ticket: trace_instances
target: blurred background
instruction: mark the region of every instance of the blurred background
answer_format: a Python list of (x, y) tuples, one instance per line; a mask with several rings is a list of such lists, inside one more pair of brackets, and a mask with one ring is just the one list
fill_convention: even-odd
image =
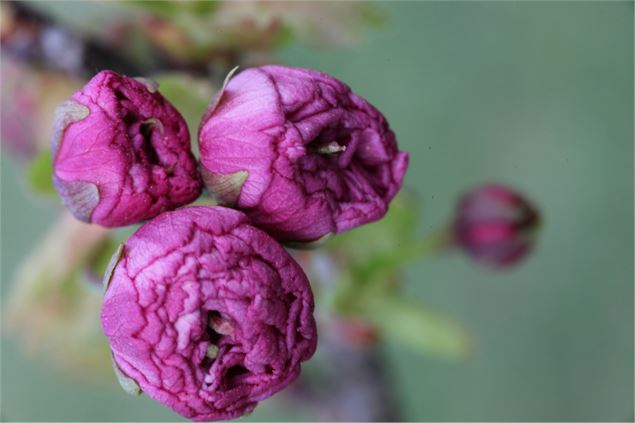
[[(108, 347), (98, 325), (101, 290), (94, 286), (117, 241), (128, 237), (134, 227), (111, 232), (77, 223), (65, 213), (50, 186), (48, 142), (54, 108), (102, 68), (159, 80), (160, 90), (186, 116), (194, 139), (198, 120), (230, 67), (274, 63), (315, 68), (345, 81), (384, 113), (411, 160), (404, 191), (384, 221), (336, 238), (322, 250), (296, 255), (312, 278), (318, 302), (320, 345), (316, 357), (304, 365), (302, 377), (286, 390), (261, 404), (247, 420), (633, 421), (633, 2), (312, 2), (49, 2), (1, 3), (2, 69), (1, 245), (2, 249), (2, 421), (176, 421), (182, 418), (146, 397), (130, 397), (119, 388), (110, 368)], [(450, 222), (460, 194), (483, 182), (499, 182), (517, 188), (539, 208), (544, 219), (531, 256), (514, 268), (499, 270), (477, 266), (461, 253), (428, 248), (415, 257), (407, 253), (433, 239)], [(390, 294), (390, 305), (369, 311), (345, 301), (350, 282), (370, 275)]]

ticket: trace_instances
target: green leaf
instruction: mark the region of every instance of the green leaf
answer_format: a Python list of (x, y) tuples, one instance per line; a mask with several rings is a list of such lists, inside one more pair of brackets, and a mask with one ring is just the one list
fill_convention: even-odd
[(26, 178), (30, 187), (35, 193), (43, 195), (55, 195), (56, 193), (52, 180), (52, 167), (50, 151), (46, 149), (40, 152), (29, 164), (26, 170)]
[(288, 45), (295, 39), (295, 32), (291, 26), (282, 22), (278, 30), (275, 34), (275, 38), (271, 45), (279, 48), (280, 47)]
[(214, 13), (218, 5), (217, 1), (188, 1), (184, 2), (178, 1), (169, 1), (163, 0), (159, 1), (151, 0), (128, 0), (123, 2), (123, 5), (135, 7), (163, 17), (167, 19), (173, 19), (176, 14), (183, 13), (188, 13), (201, 18), (205, 18)]
[(377, 257), (399, 255), (403, 249), (409, 250), (412, 244), (418, 242), (418, 237), (416, 232), (417, 224), (418, 210), (416, 202), (409, 194), (402, 192), (391, 203), (387, 214), (377, 222), (362, 226), (351, 231), (334, 237), (332, 241), (328, 243), (327, 248), (337, 254), (344, 254), (355, 263), (366, 263), (374, 261)]
[(371, 27), (376, 28), (381, 28), (385, 26), (387, 21), (387, 17), (383, 11), (379, 9), (373, 4), (362, 4), (361, 14), (363, 21)]
[(465, 358), (471, 353), (471, 343), (469, 335), (462, 327), (449, 318), (429, 310), (422, 306), (400, 298), (383, 298), (374, 302), (371, 308), (367, 309), (367, 317), (379, 327), (385, 337), (401, 343), (422, 354), (452, 359), (460, 359)]

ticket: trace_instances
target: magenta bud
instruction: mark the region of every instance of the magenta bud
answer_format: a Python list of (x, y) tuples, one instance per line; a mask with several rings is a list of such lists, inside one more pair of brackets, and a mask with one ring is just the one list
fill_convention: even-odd
[(129, 78), (111, 71), (101, 71), (81, 90), (57, 108), (51, 144), (54, 184), (66, 207), (80, 220), (108, 227), (131, 225), (153, 217), (163, 211), (189, 203), (199, 196), (202, 184), (197, 169), (196, 161), (191, 152), (189, 134), (185, 121), (179, 113), (157, 90), (157, 84), (150, 80)]
[(330, 234), (343, 232), (383, 217), (391, 201), (400, 188), (408, 166), (408, 154), (398, 150), (395, 137), (383, 115), (368, 102), (351, 91), (347, 85), (328, 75), (309, 69), (274, 66), (247, 69), (231, 79), (217, 96), (201, 123), (199, 137), (203, 178), (208, 188), (223, 203), (243, 210), (255, 224), (282, 241), (316, 241)]
[(221, 207), (196, 206), (164, 213), (143, 225), (115, 254), (105, 278), (106, 291), (101, 316), (102, 325), (111, 347), (117, 375), (128, 392), (141, 391), (187, 418), (198, 421), (226, 420), (238, 417), (254, 409), (258, 402), (281, 390), (298, 376), (301, 362), (313, 356), (316, 345), (316, 328), (313, 316), (313, 297), (307, 278), (300, 267), (273, 238), (251, 225), (244, 213)]
[(539, 213), (526, 199), (512, 189), (500, 185), (490, 184), (472, 190), (463, 196), (458, 206), (454, 223), (454, 239), (456, 244), (477, 261), (489, 266), (501, 268), (515, 264), (525, 257), (533, 247), (535, 235), (540, 223)]

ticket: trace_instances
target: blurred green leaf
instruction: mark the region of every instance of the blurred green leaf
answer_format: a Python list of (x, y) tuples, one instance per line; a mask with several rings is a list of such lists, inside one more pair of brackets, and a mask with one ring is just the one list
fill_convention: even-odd
[(194, 13), (197, 14), (209, 14), (213, 12), (217, 9), (218, 5), (218, 1), (210, 0), (205, 0), (203, 1), (190, 1), (185, 3), (181, 2), (177, 3), (182, 7), (186, 7)]
[(283, 22), (277, 32), (274, 40), (272, 43), (272, 45), (279, 48), (283, 46), (288, 45), (294, 40), (296, 35), (294, 29), (289, 25)]
[(406, 299), (394, 298), (385, 298), (380, 301), (374, 301), (367, 311), (367, 318), (378, 326), (386, 338), (397, 341), (419, 353), (453, 359), (461, 359), (467, 357), (471, 351), (471, 342), (469, 336), (465, 330), (455, 322), (449, 318), (431, 311), (420, 305), (411, 302)]
[(388, 213), (379, 221), (336, 236), (325, 245), (328, 252), (337, 258), (341, 265), (340, 278), (332, 298), (332, 305), (338, 312), (347, 313), (357, 309), (364, 303), (394, 296), (399, 287), (399, 274), (402, 268), (407, 262), (424, 256), (430, 249), (431, 244), (417, 233), (418, 222), (417, 217), (419, 212), (414, 196), (406, 192), (402, 192), (392, 201)]
[(372, 3), (362, 4), (360, 12), (364, 22), (373, 27), (378, 28), (383, 26), (386, 24), (387, 18), (385, 14)]
[(111, 237), (106, 237), (101, 244), (96, 247), (92, 255), (88, 258), (88, 262), (86, 264), (86, 269), (90, 275), (97, 279), (101, 282), (103, 278), (105, 271), (108, 266), (113, 255), (120, 245), (119, 242)]
[(417, 242), (418, 238), (416, 233), (418, 210), (417, 204), (411, 195), (402, 192), (391, 202), (389, 210), (383, 219), (379, 221), (336, 236), (325, 246), (332, 251), (343, 251), (350, 260), (355, 263), (368, 263), (370, 259), (387, 255), (394, 255), (405, 249), (410, 249), (411, 244)]
[(175, 14), (184, 13), (191, 13), (198, 16), (203, 16), (211, 13), (218, 7), (218, 2), (209, 0), (207, 1), (179, 1), (131, 0), (124, 0), (121, 4), (136, 7), (155, 14), (169, 19), (174, 17)]
[(50, 151), (48, 149), (44, 149), (30, 162), (26, 170), (26, 178), (30, 187), (35, 193), (43, 195), (55, 195), (56, 192), (52, 180), (52, 167)]
[(65, 375), (78, 377), (84, 380), (93, 380), (99, 383), (109, 383), (113, 379), (104, 378), (112, 373), (107, 344), (99, 323), (99, 312), (103, 295), (101, 291), (92, 289), (84, 282), (82, 275), (83, 268), (94, 252), (104, 241), (110, 231), (97, 225), (88, 225), (78, 221), (69, 213), (64, 211), (45, 235), (34, 242), (34, 250), (24, 258), (16, 270), (3, 314), (3, 328), (18, 339), (22, 348), (61, 367)]

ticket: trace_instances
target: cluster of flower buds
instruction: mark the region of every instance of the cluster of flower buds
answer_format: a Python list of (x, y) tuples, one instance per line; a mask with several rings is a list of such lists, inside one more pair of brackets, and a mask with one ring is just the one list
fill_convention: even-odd
[[(124, 226), (147, 221), (117, 250), (104, 277), (105, 293), (101, 322), (112, 349), (114, 369), (125, 389), (131, 392), (142, 391), (187, 418), (203, 421), (235, 418), (252, 410), (257, 403), (288, 385), (300, 372), (300, 363), (312, 357), (316, 344), (313, 297), (306, 275), (278, 242), (310, 243), (382, 218), (401, 185), (408, 166), (408, 155), (397, 148), (395, 136), (380, 112), (337, 79), (314, 70), (271, 66), (246, 70), (225, 84), (202, 119), (199, 132), (200, 173), (190, 147), (189, 132), (182, 116), (158, 91), (156, 82), (141, 78), (131, 78), (109, 71), (100, 72), (83, 88), (57, 109), (51, 146), (54, 184), (65, 205), (80, 220), (108, 227)], [(204, 184), (223, 206), (183, 207), (198, 198)]]

